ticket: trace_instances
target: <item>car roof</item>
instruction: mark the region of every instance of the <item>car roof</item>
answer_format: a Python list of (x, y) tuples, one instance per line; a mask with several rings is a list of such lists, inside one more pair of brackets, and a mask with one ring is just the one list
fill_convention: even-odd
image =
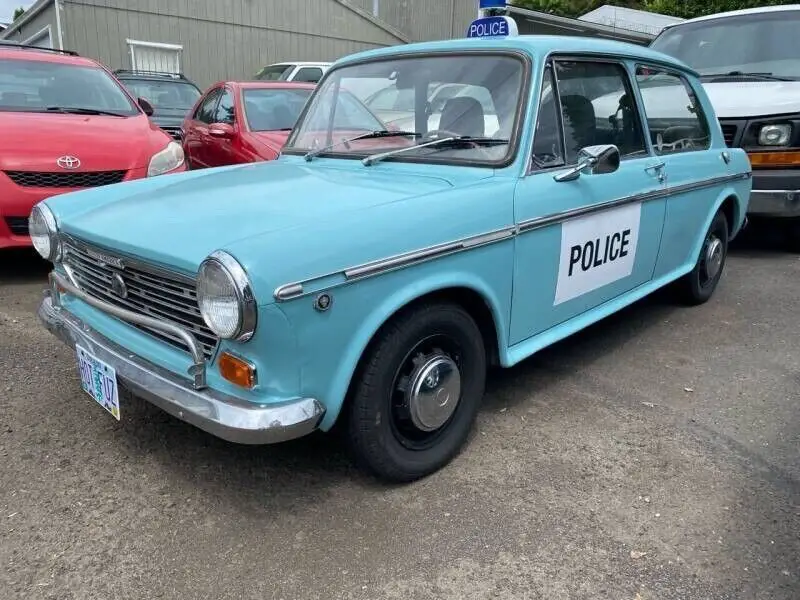
[(464, 38), (427, 42), (421, 42), (385, 47), (363, 51), (346, 56), (336, 61), (334, 68), (354, 62), (376, 58), (398, 56), (428, 52), (485, 50), (492, 51), (521, 51), (535, 58), (541, 58), (551, 53), (568, 54), (574, 53), (579, 54), (612, 55), (628, 58), (646, 60), (672, 67), (697, 75), (696, 71), (685, 63), (671, 56), (640, 45), (612, 40), (578, 36), (532, 35), (521, 35), (501, 38)]
[(280, 81), (221, 81), (209, 87), (217, 87), (224, 84), (234, 88), (249, 89), (306, 89), (313, 90), (316, 86), (316, 84), (304, 82)]
[(267, 67), (274, 66), (297, 66), (301, 67), (306, 66), (329, 66), (333, 63), (320, 61), (315, 62), (303, 61), (282, 61), (280, 62), (267, 65)]
[(676, 28), (686, 24), (719, 19), (737, 16), (742, 16), (775, 12), (795, 11), (800, 10), (800, 4), (765, 6), (724, 12), (692, 18), (673, 24), (668, 27), (670, 29)]
[(55, 63), (81, 66), (100, 67), (99, 63), (91, 58), (59, 53), (47, 50), (40, 50), (9, 45), (0, 45), (0, 58), (5, 59)]

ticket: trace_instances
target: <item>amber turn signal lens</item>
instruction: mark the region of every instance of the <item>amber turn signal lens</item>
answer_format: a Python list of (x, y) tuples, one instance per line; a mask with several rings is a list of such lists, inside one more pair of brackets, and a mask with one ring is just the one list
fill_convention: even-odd
[(790, 152), (761, 152), (747, 153), (751, 163), (754, 168), (763, 167), (796, 166), (800, 166), (800, 152), (788, 151)]
[(224, 351), (220, 356), (218, 362), (218, 367), (222, 377), (231, 382), (242, 387), (250, 389), (255, 386), (255, 370), (253, 366), (241, 359)]

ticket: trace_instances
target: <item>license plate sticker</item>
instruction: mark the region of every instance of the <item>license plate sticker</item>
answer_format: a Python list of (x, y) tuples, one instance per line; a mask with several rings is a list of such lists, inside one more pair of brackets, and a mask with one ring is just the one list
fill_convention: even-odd
[(77, 356), (82, 388), (99, 404), (119, 421), (120, 415), (119, 396), (115, 369), (101, 361), (80, 346), (76, 346)]

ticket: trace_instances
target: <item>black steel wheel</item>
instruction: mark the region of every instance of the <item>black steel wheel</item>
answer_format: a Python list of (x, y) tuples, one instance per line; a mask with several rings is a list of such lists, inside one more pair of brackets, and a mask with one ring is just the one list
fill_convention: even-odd
[(727, 218), (721, 209), (716, 214), (707, 232), (695, 266), (692, 271), (676, 282), (683, 301), (690, 305), (697, 305), (707, 302), (713, 294), (721, 278), (727, 257), (729, 233)]
[(486, 354), (481, 332), (472, 317), (459, 305), (438, 303), (419, 306), (403, 313), (384, 326), (368, 349), (349, 400), (348, 438), (357, 462), (376, 476), (390, 481), (407, 482), (423, 477), (439, 469), (452, 460), (468, 437), (484, 392), (486, 372)]

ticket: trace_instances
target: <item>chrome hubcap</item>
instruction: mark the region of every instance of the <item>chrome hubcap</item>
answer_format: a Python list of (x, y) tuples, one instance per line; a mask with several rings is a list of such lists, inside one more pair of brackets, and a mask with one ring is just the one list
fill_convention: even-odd
[(704, 264), (705, 262), (705, 271), (708, 279), (713, 279), (718, 273), (722, 265), (723, 253), (723, 242), (714, 236), (709, 241), (706, 250)]
[(411, 376), (408, 391), (408, 406), (411, 420), (415, 427), (422, 431), (429, 432), (436, 430), (445, 424), (455, 411), (459, 401), (461, 389), (461, 376), (457, 364), (449, 357), (443, 354), (437, 354), (422, 360)]

